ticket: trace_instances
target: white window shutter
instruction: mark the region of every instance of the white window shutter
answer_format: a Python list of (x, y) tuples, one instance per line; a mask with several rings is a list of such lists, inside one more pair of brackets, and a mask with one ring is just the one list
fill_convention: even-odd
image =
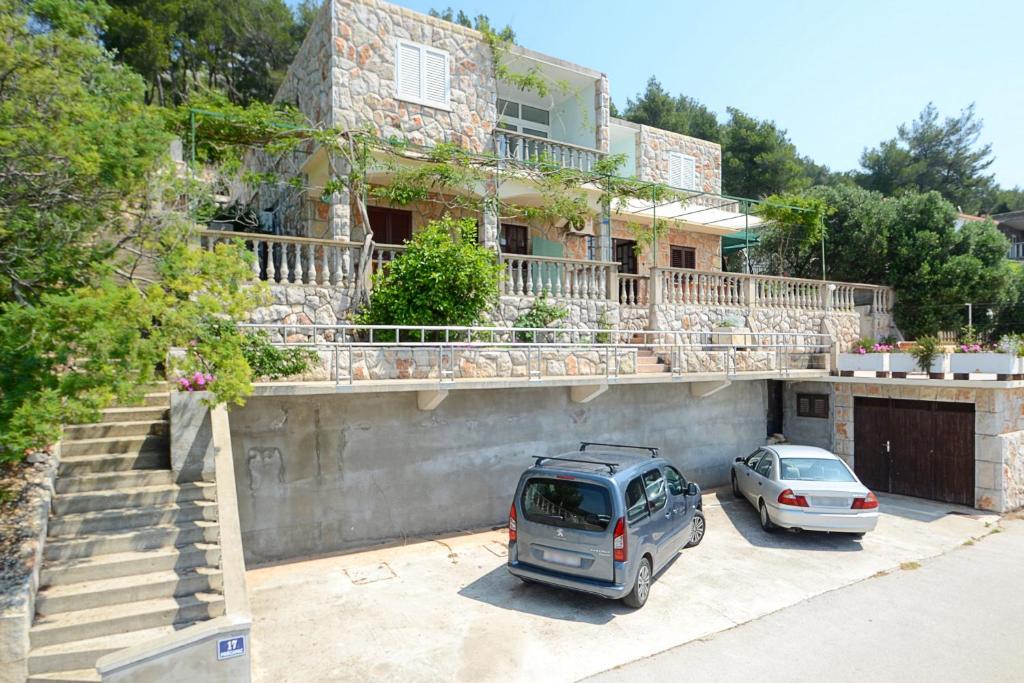
[(681, 155), (681, 165), (682, 187), (686, 189), (697, 190), (702, 189), (697, 185), (696, 172), (696, 160), (693, 156)]
[(422, 98), (422, 50), (417, 46), (399, 41), (397, 48), (396, 73), (396, 93), (399, 98), (418, 100)]
[(683, 155), (674, 152), (669, 154), (669, 171), (668, 184), (673, 187), (678, 188), (684, 187), (682, 183), (683, 173)]
[(449, 99), (449, 70), (447, 53), (426, 49), (424, 53), (424, 76), (423, 99), (430, 103), (447, 106)]

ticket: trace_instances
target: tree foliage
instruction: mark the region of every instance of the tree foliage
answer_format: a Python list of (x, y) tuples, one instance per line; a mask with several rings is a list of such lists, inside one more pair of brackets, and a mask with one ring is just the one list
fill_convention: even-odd
[(736, 196), (757, 198), (780, 193), (792, 193), (808, 187), (810, 182), (806, 172), (805, 164), (788, 138), (785, 130), (780, 128), (772, 121), (761, 121), (735, 108), (729, 107), (729, 122), (723, 127), (722, 142), (722, 169), (724, 193)]
[(500, 268), (493, 251), (477, 242), (475, 221), (471, 219), (454, 219), (446, 216), (440, 220), (431, 222), (424, 230), (413, 235), (404, 252), (396, 256), (375, 278), (373, 299), (359, 318), (362, 324), (426, 325), (443, 325), (466, 326), (477, 324), (497, 300)]
[(118, 59), (143, 76), (147, 84), (146, 100), (163, 105), (182, 103), (196, 89), (206, 88), (224, 92), (233, 102), (270, 101), (303, 40), (319, 6), (308, 0), (299, 5), (294, 13), (284, 0), (236, 0), (226, 3), (209, 0), (108, 0), (112, 8), (102, 35), (104, 44), (116, 53)]
[(714, 112), (694, 99), (683, 95), (673, 96), (669, 94), (655, 77), (651, 76), (648, 81), (644, 92), (638, 94), (635, 99), (628, 99), (621, 117), (630, 121), (714, 142), (720, 142), (722, 133), (721, 127)]
[(94, 35), (104, 16), (101, 6), (56, 1), (40, 3), (23, 0), (0, 0), (0, 163), (0, 302), (14, 300), (26, 303), (56, 287), (85, 283), (88, 273), (111, 253), (114, 241), (108, 237), (119, 232), (126, 217), (118, 211), (125, 198), (139, 191), (158, 154), (166, 149), (170, 137), (164, 135), (157, 115), (142, 105), (142, 82), (134, 73), (112, 64)]
[(861, 186), (891, 196), (908, 191), (926, 192), (935, 191), (965, 212), (974, 213), (992, 208), (984, 205), (995, 189), (993, 175), (985, 173), (993, 161), (991, 144), (979, 144), (983, 122), (975, 116), (974, 104), (969, 105), (956, 116), (942, 120), (936, 107), (930, 102), (912, 123), (898, 126), (897, 136), (864, 153), (860, 159), (865, 171), (856, 177)]

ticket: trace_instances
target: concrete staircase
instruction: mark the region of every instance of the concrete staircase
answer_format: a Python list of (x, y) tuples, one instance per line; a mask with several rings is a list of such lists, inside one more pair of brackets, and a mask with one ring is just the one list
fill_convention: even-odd
[(670, 369), (666, 363), (650, 349), (637, 349), (637, 373), (659, 373), (668, 372)]
[(29, 682), (99, 681), (94, 665), (101, 656), (224, 614), (215, 485), (207, 482), (176, 482), (170, 468), (168, 430), (169, 396), (165, 390), (147, 395), (143, 407), (106, 409), (100, 423), (67, 427), (45, 550), (34, 624), (30, 633)]

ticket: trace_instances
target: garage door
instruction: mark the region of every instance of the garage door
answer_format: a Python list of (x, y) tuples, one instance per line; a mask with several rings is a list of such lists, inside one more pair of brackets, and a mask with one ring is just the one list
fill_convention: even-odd
[(874, 490), (974, 506), (974, 405), (970, 404), (866, 398), (857, 397), (855, 401), (854, 428), (855, 471), (866, 485)]

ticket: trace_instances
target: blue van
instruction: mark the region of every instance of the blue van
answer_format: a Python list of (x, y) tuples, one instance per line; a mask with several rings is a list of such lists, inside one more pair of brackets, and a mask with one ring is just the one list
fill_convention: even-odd
[[(654, 447), (582, 442), (578, 452), (536, 458), (536, 463), (522, 474), (510, 509), (508, 567), (512, 574), (527, 582), (538, 582), (617, 599), (636, 609), (643, 606), (648, 598), (653, 578), (684, 548), (699, 545), (706, 531), (700, 488), (662, 458)], [(641, 450), (645, 455), (628, 454), (623, 450)]]

